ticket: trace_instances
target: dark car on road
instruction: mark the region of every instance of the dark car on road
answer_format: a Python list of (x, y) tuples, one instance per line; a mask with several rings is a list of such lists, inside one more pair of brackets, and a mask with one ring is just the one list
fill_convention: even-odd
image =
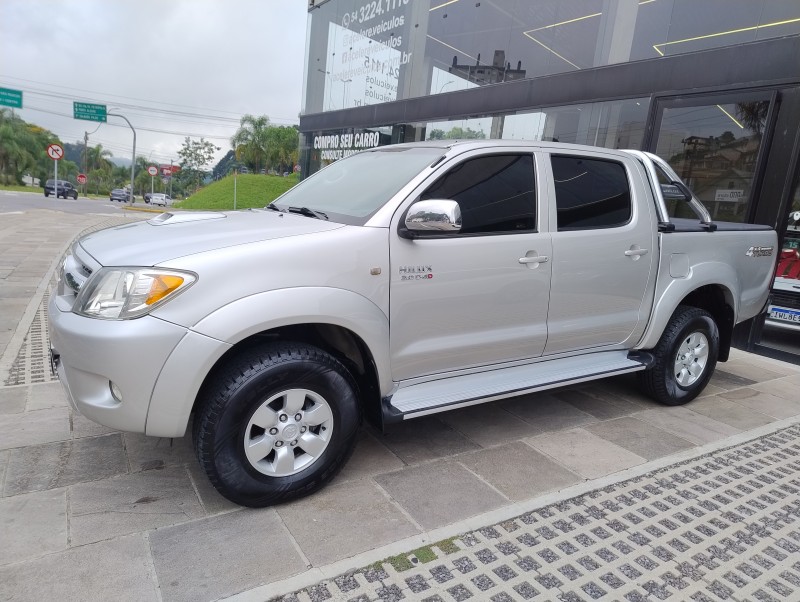
[(128, 190), (121, 188), (113, 189), (110, 194), (110, 201), (129, 202), (133, 201), (134, 197)]
[[(78, 192), (70, 181), (60, 180), (48, 179), (44, 186), (44, 196), (48, 197), (51, 195), (57, 195), (57, 199), (59, 197), (67, 198), (71, 196), (74, 200), (78, 198)], [(56, 182), (58, 183), (56, 192)]]

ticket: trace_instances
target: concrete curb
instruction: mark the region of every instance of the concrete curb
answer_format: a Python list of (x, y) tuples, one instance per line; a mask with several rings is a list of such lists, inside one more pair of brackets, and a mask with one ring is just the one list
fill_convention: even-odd
[(312, 568), (300, 574), (221, 599), (232, 602), (261, 602), (297, 591), (386, 559), (433, 543), (505, 521), (550, 505), (586, 494), (592, 491), (635, 478), (675, 465), (695, 460), (713, 453), (761, 438), (797, 424), (797, 418), (788, 418), (707, 444), (655, 460), (596, 479), (585, 481), (561, 490), (528, 500), (511, 504), (464, 520), (391, 543), (324, 566)]
[(44, 276), (41, 280), (34, 294), (30, 300), (20, 321), (0, 360), (0, 375), (9, 375), (12, 366), (20, 351), (44, 296), (56, 270), (59, 266), (63, 257), (74, 241), (74, 236), (62, 247), (52, 262)]
[(143, 207), (142, 208), (136, 207), (129, 207), (127, 206), (122, 208), (124, 212), (125, 211), (131, 211), (151, 213), (155, 213), (160, 214), (168, 211), (166, 207), (163, 210), (159, 209), (154, 209)]

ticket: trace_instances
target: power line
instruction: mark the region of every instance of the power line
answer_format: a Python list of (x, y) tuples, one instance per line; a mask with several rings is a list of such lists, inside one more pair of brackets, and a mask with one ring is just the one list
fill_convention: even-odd
[[(149, 128), (141, 126), (137, 126), (137, 130), (173, 135), (188, 137), (212, 139), (224, 140), (229, 141), (231, 136), (220, 136), (173, 131), (154, 128)], [(31, 110), (45, 113), (63, 117), (73, 118), (73, 115), (53, 111), (39, 107), (26, 106), (24, 110)], [(109, 122), (106, 124), (113, 127), (118, 127), (127, 128), (127, 126)]]
[[(112, 97), (143, 102), (153, 105), (164, 105), (186, 109), (194, 109), (194, 111), (177, 111), (144, 105), (136, 105), (114, 102), (127, 108), (138, 108), (149, 111), (204, 118), (226, 121), (234, 121), (238, 124), (243, 114), (221, 109), (213, 109), (198, 107), (191, 107), (187, 105), (134, 97), (103, 92), (99, 92), (80, 88), (47, 83), (29, 79), (0, 74), (0, 78), (27, 82), (56, 88), (60, 88), (107, 97)], [(27, 91), (33, 94), (47, 95), (70, 100), (75, 100), (73, 95), (58, 94), (54, 91), (38, 88), (29, 88)], [(271, 117), (270, 121), (294, 124), (298, 122), (297, 118), (281, 117)], [(223, 113), (227, 113), (236, 117), (225, 117), (221, 115), (212, 115), (197, 113), (196, 110)], [(96, 102), (104, 101), (88, 97), (84, 97), (78, 100), (92, 100)]]

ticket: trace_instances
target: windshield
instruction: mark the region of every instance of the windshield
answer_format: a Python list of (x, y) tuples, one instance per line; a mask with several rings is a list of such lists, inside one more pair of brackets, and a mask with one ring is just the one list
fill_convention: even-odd
[(411, 179), (443, 154), (445, 149), (439, 148), (407, 148), (385, 147), (379, 150), (361, 152), (337, 161), (300, 183), (272, 203), (284, 211), (290, 207), (305, 208), (326, 214), (330, 220), (355, 225), (362, 225)]

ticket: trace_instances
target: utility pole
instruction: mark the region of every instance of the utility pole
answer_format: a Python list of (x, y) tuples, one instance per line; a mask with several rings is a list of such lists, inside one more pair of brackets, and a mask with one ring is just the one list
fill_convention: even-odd
[[(84, 140), (85, 146), (84, 150), (83, 163), (83, 173), (87, 175), (88, 161), (88, 132), (85, 131)], [(84, 197), (87, 193), (86, 184), (83, 184), (83, 191)]]
[(107, 114), (110, 116), (115, 116), (120, 117), (125, 120), (128, 125), (133, 133), (133, 149), (132, 153), (131, 176), (131, 186), (129, 202), (132, 205), (134, 201), (134, 181), (136, 158), (135, 151), (136, 153), (136, 134), (135, 130), (128, 119), (124, 115), (108, 112)]

